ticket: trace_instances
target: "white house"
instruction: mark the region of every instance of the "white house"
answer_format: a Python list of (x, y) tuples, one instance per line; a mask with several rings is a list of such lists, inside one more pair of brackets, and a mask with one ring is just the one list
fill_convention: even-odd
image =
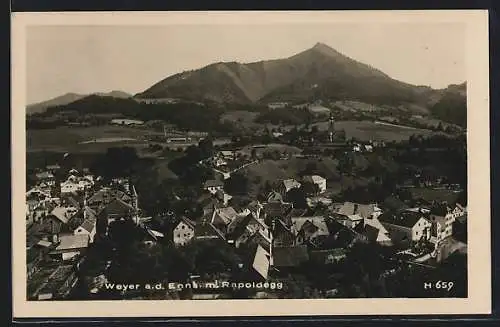
[(279, 187), (282, 194), (285, 194), (294, 188), (300, 188), (301, 185), (302, 184), (294, 179), (286, 179), (282, 181)]
[(453, 224), (457, 218), (465, 215), (465, 210), (462, 206), (458, 205), (451, 207), (446, 204), (442, 204), (433, 207), (430, 211), (429, 219), (432, 224), (432, 232), (433, 240), (439, 242), (444, 239), (453, 235)]
[(87, 248), (89, 244), (89, 235), (61, 235), (58, 240), (58, 244), (56, 248), (50, 253), (53, 256), (58, 257), (60, 256), (63, 261), (69, 260), (83, 253)]
[(184, 217), (183, 216), (177, 225), (173, 230), (173, 241), (176, 246), (183, 246), (190, 242), (193, 237), (194, 237), (195, 231), (195, 223), (192, 221)]
[(220, 181), (216, 180), (207, 180), (204, 184), (204, 190), (208, 191), (213, 194), (216, 194), (217, 192), (218, 191), (223, 190), (224, 183)]
[(74, 235), (88, 235), (89, 239), (89, 243), (93, 243), (95, 238), (97, 221), (96, 213), (91, 209), (85, 206), (83, 214), (84, 215), (84, 219), (81, 225), (74, 230)]
[(404, 210), (395, 214), (391, 213), (384, 213), (378, 217), (379, 220), (389, 233), (391, 239), (394, 243), (410, 241), (430, 240), (431, 236), (431, 222), (426, 219), (423, 213), (408, 210)]
[[(67, 194), (74, 193), (82, 189), (77, 180), (72, 178), (69, 178), (65, 181), (60, 183), (61, 194)], [(71, 176), (69, 177), (73, 177), (75, 176)]]

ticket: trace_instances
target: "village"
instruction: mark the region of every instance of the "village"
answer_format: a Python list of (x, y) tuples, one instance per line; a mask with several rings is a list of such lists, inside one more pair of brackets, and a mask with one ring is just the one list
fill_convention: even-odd
[[(340, 200), (332, 195), (328, 177), (315, 173), (276, 179), (247, 202), (234, 204), (235, 195), (227, 185), (231, 178), (264, 159), (257, 153), (259, 146), (250, 146), (250, 154), (242, 155), (238, 151), (218, 149), (196, 164), (214, 172), (214, 178), (205, 180), (200, 187), (200, 196), (193, 205), (203, 208), (199, 217), (190, 217), (188, 211), (168, 210), (160, 215), (162, 222), (158, 224), (158, 217), (147, 216), (141, 208), (141, 195), (128, 175), (110, 179), (95, 175), (87, 168), (77, 169), (53, 163), (39, 169), (26, 194), (27, 264), (28, 298), (32, 300), (52, 300), (74, 298), (107, 298), (138, 299), (155, 297), (160, 299), (269, 298), (293, 297), (293, 284), (302, 278), (312, 287), (309, 295), (296, 295), (320, 298), (347, 296), (341, 289), (346, 287), (346, 263), (364, 265), (352, 254), (358, 247), (380, 249), (382, 266), (378, 278), (388, 278), (405, 267), (417, 266), (421, 269), (433, 270), (454, 253), (466, 251), (467, 205), (456, 202), (436, 201), (421, 202), (418, 206), (409, 206), (394, 197), (382, 202), (361, 203)], [(129, 260), (118, 252), (133, 243), (140, 243), (145, 254), (160, 247), (177, 251), (168, 258), (168, 278), (161, 280), (139, 280), (139, 285), (146, 283), (177, 283), (181, 285), (199, 283), (234, 285), (253, 285), (243, 293), (231, 288), (222, 288), (176, 289), (160, 288), (151, 294), (137, 287), (108, 294), (110, 286), (130, 282), (126, 280), (117, 280), (115, 271), (121, 269), (116, 260)], [(336, 137), (331, 117), (330, 128), (321, 146), (344, 152), (372, 152), (379, 144), (348, 144)], [(194, 248), (205, 248), (205, 266), (185, 268), (179, 253), (187, 255)], [(222, 260), (216, 269), (218, 257), (214, 253), (219, 250), (231, 252), (230, 267)], [(86, 269), (96, 252), (102, 256), (96, 269)], [(293, 156), (281, 154), (273, 160), (288, 160)], [(433, 188), (432, 182), (424, 181), (422, 187)], [(269, 283), (278, 284), (284, 287), (269, 289)], [(318, 154), (296, 156), (318, 158)], [(137, 272), (146, 268), (136, 265)], [(322, 280), (314, 276), (327, 276)], [(108, 252), (107, 243), (112, 244)]]

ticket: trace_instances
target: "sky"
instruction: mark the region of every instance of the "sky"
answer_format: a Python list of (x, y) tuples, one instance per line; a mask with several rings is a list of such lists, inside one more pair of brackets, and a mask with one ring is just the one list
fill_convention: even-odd
[(466, 79), (465, 58), (465, 25), (458, 23), (427, 23), (362, 23), (237, 25), (229, 26), (220, 24), (216, 25), (110, 26), (28, 26), (26, 35), (27, 103), (34, 103), (47, 100), (69, 92), (85, 94), (118, 90), (134, 94), (141, 92), (167, 76), (187, 70), (200, 68), (214, 62), (226, 61), (251, 62), (289, 57), (314, 46), (317, 42), (321, 42), (354, 59), (370, 65), (398, 80), (412, 84), (443, 88), (451, 84), (463, 83)]

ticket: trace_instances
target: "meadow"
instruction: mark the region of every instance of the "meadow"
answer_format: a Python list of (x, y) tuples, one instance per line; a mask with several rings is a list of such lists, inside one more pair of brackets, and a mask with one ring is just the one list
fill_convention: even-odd
[(146, 137), (152, 135), (157, 135), (162, 134), (149, 129), (120, 126), (102, 125), (104, 126), (80, 127), (72, 127), (64, 126), (51, 129), (28, 129), (26, 132), (26, 152), (44, 151), (65, 152), (102, 152), (111, 146), (131, 146), (140, 148), (147, 146)]
[[(411, 135), (418, 134), (426, 136), (434, 134), (436, 133), (430, 130), (413, 128), (409, 128), (405, 126), (389, 125), (382, 124), (371, 121), (339, 121), (335, 122), (335, 131), (345, 130), (346, 138), (354, 138), (363, 141), (367, 141), (371, 140), (388, 142), (393, 141), (399, 142), (400, 141), (408, 140)], [(328, 130), (329, 125), (327, 121), (313, 124), (313, 126), (317, 126), (320, 131)]]

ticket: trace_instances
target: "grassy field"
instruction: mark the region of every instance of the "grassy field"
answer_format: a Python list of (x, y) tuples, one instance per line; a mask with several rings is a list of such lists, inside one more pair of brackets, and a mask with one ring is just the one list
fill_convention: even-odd
[[(27, 152), (45, 151), (68, 152), (100, 152), (104, 151), (111, 146), (131, 146), (140, 148), (146, 145), (145, 139), (146, 135), (162, 134), (148, 129), (106, 125), (104, 126), (82, 127), (60, 127), (52, 129), (26, 130), (26, 146)], [(89, 141), (102, 139), (105, 138), (128, 138), (136, 140), (127, 140), (111, 142), (101, 142), (81, 143)]]
[[(302, 152), (300, 148), (284, 144), (272, 143), (268, 144), (259, 146), (255, 146), (256, 154), (258, 155), (262, 155), (264, 153), (269, 152), (278, 151), (281, 153), (294, 154), (298, 154)], [(239, 150), (239, 152), (240, 152), (247, 155), (251, 155), (252, 150), (254, 146), (246, 146)]]
[(280, 160), (276, 161), (270, 160), (264, 160), (245, 169), (244, 172), (251, 182), (252, 187), (250, 193), (257, 193), (259, 188), (265, 185), (266, 181), (273, 182), (282, 179), (295, 178), (300, 179), (300, 175), (310, 164), (314, 164), (319, 174), (327, 178), (327, 185), (328, 193), (335, 194), (350, 187), (365, 186), (370, 182), (366, 178), (344, 176), (340, 174), (337, 168), (338, 161), (330, 158), (322, 158), (321, 160), (293, 158), (289, 160)]
[[(354, 138), (366, 141), (370, 140), (385, 141), (399, 141), (408, 140), (410, 136), (414, 134), (429, 135), (435, 134), (434, 132), (429, 130), (395, 126), (396, 125), (386, 125), (380, 124), (370, 121), (339, 121), (335, 123), (335, 130), (339, 131), (343, 129), (345, 132), (347, 138)], [(329, 122), (321, 122), (312, 125), (317, 126), (319, 130), (328, 130)]]
[(408, 188), (408, 190), (412, 195), (413, 199), (419, 199), (419, 198), (423, 199), (427, 201), (433, 201), (433, 200), (441, 202), (441, 201), (445, 201), (449, 203), (455, 203), (459, 196), (460, 192), (452, 191), (454, 190), (442, 189), (420, 188)]

